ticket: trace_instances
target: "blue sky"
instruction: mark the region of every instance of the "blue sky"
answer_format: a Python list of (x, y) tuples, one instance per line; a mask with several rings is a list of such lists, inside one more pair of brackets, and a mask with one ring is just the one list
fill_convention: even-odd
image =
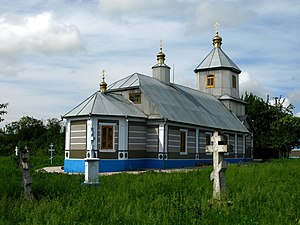
[(43, 0), (1, 0), (0, 10), (0, 103), (9, 102), (8, 112), (0, 127), (26, 115), (45, 120), (49, 118), (59, 118), (98, 89), (101, 78), (101, 70), (106, 69), (106, 82), (109, 84), (119, 79), (137, 72), (151, 76), (151, 68), (156, 62), (156, 55), (159, 50), (159, 43), (162, 38), (167, 65), (175, 68), (175, 82), (196, 89), (196, 77), (193, 71), (213, 47), (212, 40), (215, 33), (214, 25), (217, 20), (220, 24), (219, 34), (223, 39), (222, 49), (243, 71), (240, 76), (240, 93), (251, 92), (263, 98), (269, 95), (271, 100), (282, 95), (288, 103), (295, 105), (294, 115), (300, 115), (300, 49), (299, 44), (300, 0), (279, 1), (275, 0), (230, 0), (226, 1), (174, 0), (56, 0), (49, 1)]

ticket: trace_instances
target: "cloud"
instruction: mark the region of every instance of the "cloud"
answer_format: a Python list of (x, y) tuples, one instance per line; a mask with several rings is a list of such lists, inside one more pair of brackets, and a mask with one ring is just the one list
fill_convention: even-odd
[(252, 77), (248, 72), (242, 72), (239, 77), (240, 89), (240, 95), (243, 95), (245, 92), (252, 93), (264, 99), (266, 99), (267, 95), (271, 94), (270, 93), (270, 92), (266, 90), (260, 82)]
[[(160, 15), (160, 17), (171, 17), (175, 15), (179, 12), (182, 12), (186, 7), (187, 9), (188, 4), (181, 1), (167, 0), (162, 1), (160, 0), (149, 0), (145, 1), (137, 0), (113, 0), (115, 1), (107, 0), (99, 0), (99, 6), (102, 11), (108, 14), (114, 15), (118, 15), (118, 16), (126, 14), (137, 14), (145, 17), (145, 13), (150, 13), (146, 16), (152, 15), (152, 16), (156, 15)], [(170, 12), (168, 13), (161, 13), (163, 12)]]
[(292, 103), (297, 104), (295, 103), (300, 103), (300, 90), (295, 90), (297, 91), (290, 92), (288, 95), (288, 96)]
[(251, 18), (253, 18), (255, 14), (253, 10), (245, 7), (241, 7), (241, 3), (238, 1), (231, 1), (230, 3), (226, 1), (199, 1), (198, 5), (195, 8), (191, 21), (190, 26), (190, 30), (197, 33), (209, 30), (211, 30), (213, 25), (218, 21), (221, 23), (221, 28), (224, 27), (227, 29), (243, 23)]
[(73, 51), (82, 49), (82, 42), (80, 34), (77, 28), (73, 25), (65, 25), (54, 20), (53, 15), (49, 12), (44, 12), (33, 16), (26, 16), (23, 18), (13, 18), (3, 14), (0, 20), (0, 55), (14, 55), (22, 53), (33, 53), (54, 54)]

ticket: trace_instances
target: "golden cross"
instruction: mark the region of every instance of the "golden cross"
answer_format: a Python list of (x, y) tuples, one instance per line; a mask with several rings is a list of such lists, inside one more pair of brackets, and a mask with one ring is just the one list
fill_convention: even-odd
[(102, 79), (104, 82), (105, 76), (105, 70), (103, 68), (102, 73)]
[(220, 24), (216, 21), (215, 25), (214, 25), (216, 28), (216, 33), (218, 33)]
[(160, 50), (162, 50), (163, 45), (163, 41), (161, 39), (160, 41)]

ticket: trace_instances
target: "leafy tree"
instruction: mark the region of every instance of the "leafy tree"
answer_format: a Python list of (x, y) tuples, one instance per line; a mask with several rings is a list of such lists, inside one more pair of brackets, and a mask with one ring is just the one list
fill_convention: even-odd
[(28, 116), (24, 116), (18, 121), (13, 122), (5, 126), (5, 130), (4, 134), (0, 138), (0, 155), (5, 155), (12, 154), (16, 145), (20, 150), (26, 146), (30, 148), (32, 154), (39, 152), (43, 152), (48, 154), (49, 144), (52, 143), (55, 145), (55, 149), (57, 153), (62, 153), (64, 148), (64, 135), (61, 122), (57, 119), (48, 119), (46, 124), (44, 125), (43, 121)]
[(249, 94), (246, 92), (242, 99), (247, 102), (246, 109), (246, 113), (250, 118), (255, 128), (254, 137), (254, 151), (258, 151), (262, 149), (270, 148), (277, 149), (282, 156), (287, 157), (289, 153), (294, 147), (299, 145), (300, 133), (300, 127), (296, 125), (299, 124), (299, 118), (293, 116), (292, 111), (294, 107), (291, 103), (288, 106), (284, 106), (285, 100), (281, 96), (274, 98), (275, 102), (271, 104), (268, 97), (266, 101), (261, 98), (252, 94), (252, 93)]
[(7, 111), (4, 110), (6, 107), (7, 109), (8, 103), (0, 103), (0, 122), (4, 120), (1, 116), (8, 113), (7, 112)]

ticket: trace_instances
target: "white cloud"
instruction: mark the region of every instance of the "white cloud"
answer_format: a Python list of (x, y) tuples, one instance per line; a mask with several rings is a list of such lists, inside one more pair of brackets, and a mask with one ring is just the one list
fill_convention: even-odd
[(150, 16), (159, 15), (162, 17), (172, 17), (176, 15), (181, 12), (181, 15), (184, 9), (188, 7), (188, 3), (185, 3), (181, 1), (175, 0), (163, 0), (165, 1), (157, 0), (149, 0), (145, 1), (137, 0), (113, 0), (115, 1), (107, 0), (99, 0), (99, 6), (100, 10), (108, 14), (114, 15), (118, 15), (118, 16), (126, 14), (130, 15), (135, 14), (145, 17), (145, 13), (150, 13), (146, 16), (152, 15)]
[(297, 104), (295, 103), (300, 103), (300, 90), (295, 90), (297, 91), (290, 92), (288, 95), (288, 96), (292, 103)]
[(242, 72), (239, 77), (240, 89), (240, 95), (242, 95), (246, 93), (244, 92), (252, 93), (264, 99), (266, 99), (267, 95), (271, 94), (270, 93), (270, 92), (266, 90), (260, 82), (252, 77), (248, 72)]
[(241, 7), (240, 1), (231, 1), (230, 3), (226, 1), (199, 1), (199, 2), (194, 11), (191, 21), (190, 30), (197, 33), (209, 30), (212, 30), (212, 27), (217, 21), (221, 23), (221, 29), (226, 26), (226, 29), (243, 23), (253, 17), (256, 14), (250, 9), (245, 7)]
[(0, 19), (0, 54), (4, 55), (11, 54), (13, 55), (27, 52), (32, 53), (42, 53), (46, 54), (67, 52), (77, 50), (82, 48), (82, 43), (79, 31), (77, 29), (74, 25), (65, 25), (54, 20), (53, 15), (49, 12), (45, 12), (32, 16), (27, 16), (23, 18), (14, 19), (4, 14)]

